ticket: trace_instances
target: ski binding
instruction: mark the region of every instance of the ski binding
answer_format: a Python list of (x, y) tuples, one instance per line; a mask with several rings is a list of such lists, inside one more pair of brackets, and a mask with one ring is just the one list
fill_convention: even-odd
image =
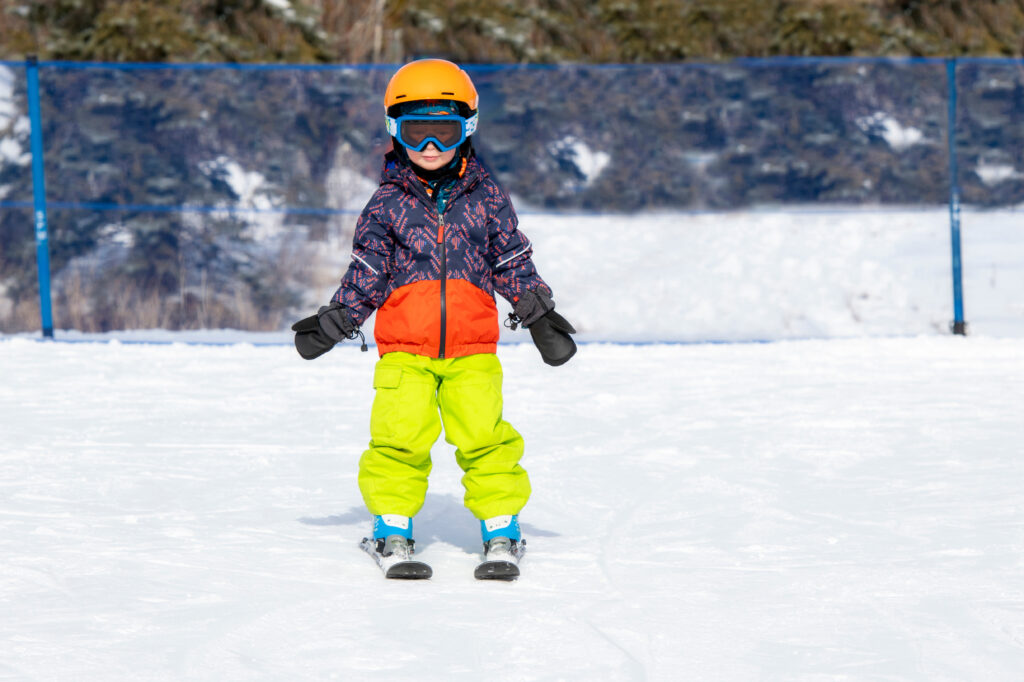
[(359, 546), (370, 555), (382, 570), (386, 578), (393, 579), (428, 579), (432, 577), (432, 569), (428, 564), (411, 558), (414, 552), (414, 541), (406, 539), (400, 536), (390, 536), (384, 539), (363, 538)]
[(503, 537), (494, 539), (485, 544), (485, 558), (476, 568), (474, 572), (475, 578), (481, 580), (490, 580), (513, 581), (519, 577), (520, 573), (518, 564), (527, 549), (525, 540), (514, 541)]

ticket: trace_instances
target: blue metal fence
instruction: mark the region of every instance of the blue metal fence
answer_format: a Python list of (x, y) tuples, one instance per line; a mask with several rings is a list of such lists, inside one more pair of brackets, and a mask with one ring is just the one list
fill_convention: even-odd
[[(980, 206), (1024, 203), (1024, 182), (1017, 173), (997, 174), (1024, 156), (1024, 64), (1019, 60), (965, 59), (759, 59), (710, 64), (571, 66), (468, 66), (481, 95), (482, 128), (476, 146), (504, 184), (533, 210), (603, 212), (642, 210), (717, 211), (749, 206), (928, 205), (949, 204), (955, 333), (966, 331), (961, 280), (959, 217), (961, 199)], [(43, 335), (52, 335), (49, 253), (54, 249), (56, 269), (83, 252), (103, 250), (115, 238), (156, 259), (191, 238), (193, 259), (216, 276), (244, 276), (245, 259), (230, 255), (242, 221), (256, 214), (275, 214), (317, 223), (358, 212), (360, 205), (338, 199), (353, 177), (375, 178), (380, 155), (390, 144), (381, 124), (381, 94), (394, 66), (354, 65), (111, 64), (33, 61), (1, 64), (14, 80), (12, 101), (25, 103), (30, 123), (31, 176), (18, 172), (20, 160), (0, 155), (0, 237), (14, 242), (27, 207), (33, 213)], [(173, 285), (157, 267), (146, 273), (156, 288)], [(7, 246), (5, 267), (15, 267), (26, 250)], [(251, 169), (258, 169), (259, 192), (240, 189)], [(214, 225), (190, 232), (190, 215), (206, 216)], [(110, 220), (118, 220), (121, 234), (111, 237)], [(7, 138), (20, 136), (8, 120)]]

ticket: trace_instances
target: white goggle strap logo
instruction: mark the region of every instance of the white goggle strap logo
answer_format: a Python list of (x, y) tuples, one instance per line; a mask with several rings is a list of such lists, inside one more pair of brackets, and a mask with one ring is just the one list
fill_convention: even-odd
[(477, 128), (478, 122), (478, 114), (473, 114), (469, 119), (465, 119), (464, 128), (464, 133), (467, 138), (474, 134)]
[(389, 135), (393, 137), (397, 137), (398, 133), (398, 124), (395, 118), (390, 116), (386, 116), (386, 128)]

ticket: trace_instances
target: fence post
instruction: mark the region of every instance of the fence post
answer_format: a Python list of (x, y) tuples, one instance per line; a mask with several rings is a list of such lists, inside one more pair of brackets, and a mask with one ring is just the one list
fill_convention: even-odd
[(29, 56), (26, 64), (32, 163), (32, 173), (34, 204), (34, 223), (42, 330), (43, 338), (53, 338), (52, 305), (50, 286), (50, 270), (43, 149), (39, 93), (38, 61), (36, 56)]
[(963, 304), (960, 223), (960, 194), (958, 182), (956, 143), (957, 98), (956, 73), (956, 58), (950, 58), (946, 60), (947, 74), (948, 104), (948, 134), (950, 185), (950, 215), (954, 316), (951, 328), (954, 334), (966, 335), (967, 325), (964, 319)]

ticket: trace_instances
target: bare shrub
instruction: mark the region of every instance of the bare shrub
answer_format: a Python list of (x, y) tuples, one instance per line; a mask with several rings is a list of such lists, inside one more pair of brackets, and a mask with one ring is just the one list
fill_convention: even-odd
[(27, 297), (19, 300), (5, 299), (0, 308), (0, 333), (15, 333), (41, 330), (41, 314), (37, 297)]

